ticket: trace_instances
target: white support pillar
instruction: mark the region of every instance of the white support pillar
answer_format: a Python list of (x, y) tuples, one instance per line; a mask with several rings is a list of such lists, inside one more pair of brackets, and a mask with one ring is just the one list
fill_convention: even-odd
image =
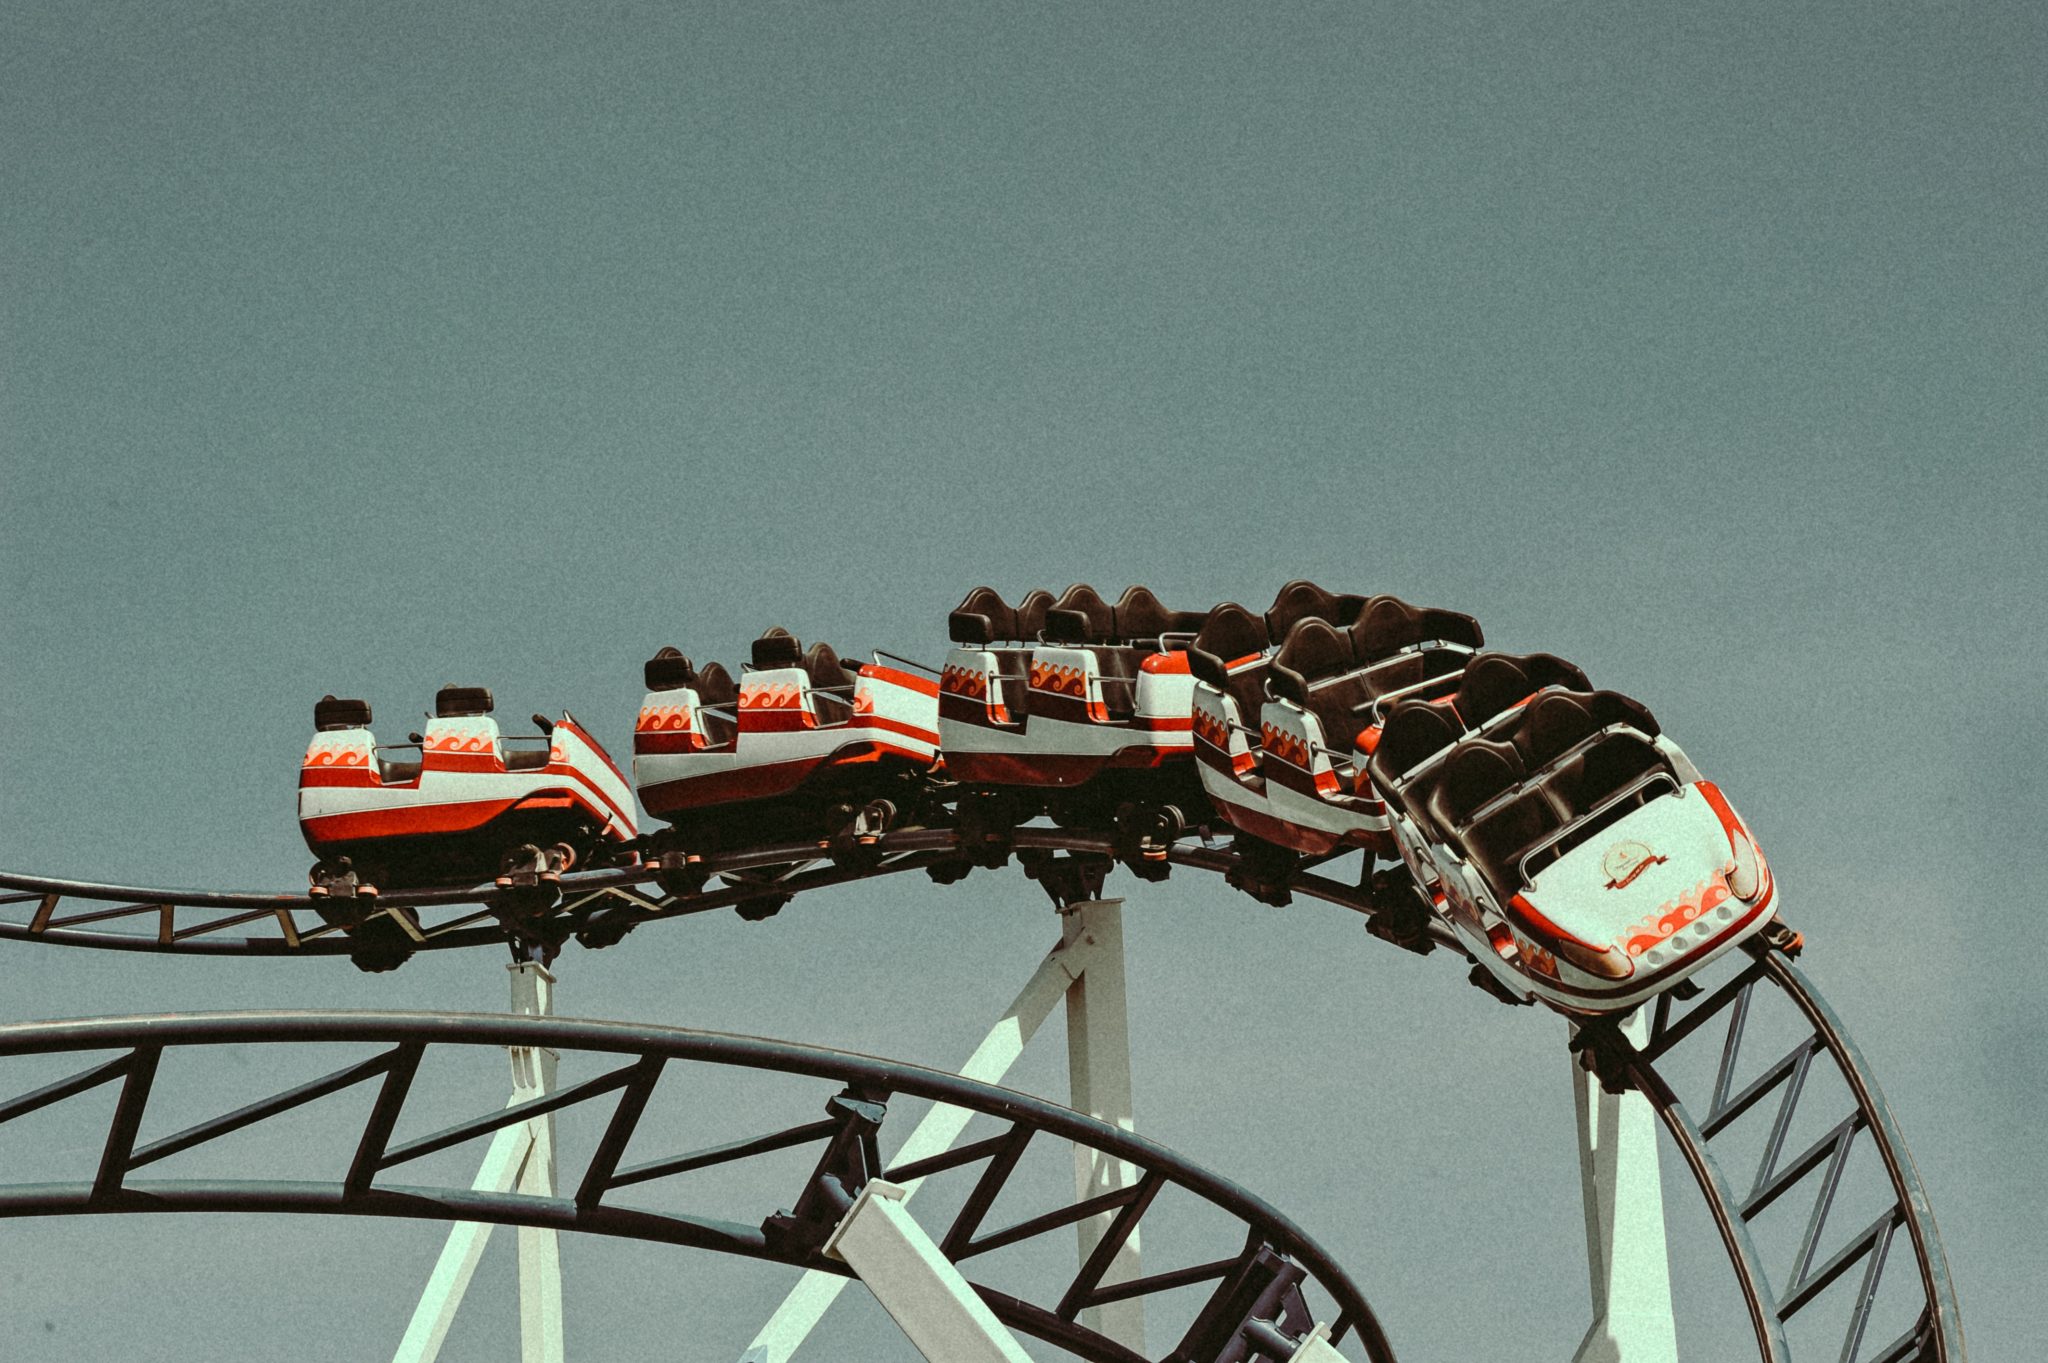
[[(393, 1363), (434, 1363), (491, 1235), (491, 1224), (460, 1222), (453, 1225), (395, 1355)], [(522, 1363), (563, 1363), (562, 1310), (557, 1235), (552, 1229), (521, 1227), (518, 1232), (521, 1317)], [(551, 1197), (556, 1187), (552, 1115), (545, 1115), (496, 1131), (472, 1188), (499, 1194), (517, 1188), (521, 1193)], [(542, 1096), (555, 1089), (557, 1053), (547, 1048), (508, 1048), (513, 1089), (508, 1106)], [(527, 1016), (552, 1016), (554, 977), (537, 962), (511, 965), (511, 1012)]]
[[(1574, 1061), (1573, 1071), (1593, 1320), (1573, 1358), (1573, 1363), (1676, 1363), (1677, 1351), (1659, 1169), (1657, 1120), (1649, 1101), (1639, 1092), (1612, 1095)], [(1646, 1009), (1640, 1009), (1621, 1025), (1624, 1037), (1639, 1047), (1647, 1042), (1649, 1025)]]
[(902, 1205), (906, 1190), (878, 1179), (869, 1182), (823, 1248), (824, 1255), (848, 1263), (929, 1363), (1033, 1363), (1027, 1353)]
[[(558, 1232), (552, 1228), (521, 1226), (517, 1234), (522, 1363), (564, 1363), (563, 1314)], [(522, 1194), (553, 1198), (557, 1188), (553, 1114), (543, 1114), (524, 1123), (531, 1139), (517, 1187)], [(515, 1101), (541, 1097), (555, 1091), (558, 1054), (550, 1048), (510, 1048)], [(555, 976), (537, 961), (510, 965), (513, 1013), (522, 1015), (553, 1016)]]
[[(1067, 990), (1067, 1021), (1071, 1107), (1130, 1132), (1134, 1127), (1129, 1031), (1120, 898), (1075, 902), (1063, 910), (1063, 941), (1087, 945), (1093, 949), (1089, 970)], [(1078, 1145), (1074, 1149), (1076, 1201), (1132, 1186), (1137, 1178), (1133, 1165)], [(1144, 1353), (1144, 1303), (1140, 1297), (1084, 1309), (1081, 1323), (1134, 1351)], [(1135, 1229), (1112, 1260), (1101, 1281), (1105, 1287), (1140, 1277), (1139, 1236)], [(1085, 1263), (1115, 1215), (1103, 1213), (1078, 1223), (1079, 1255)]]
[[(986, 1083), (999, 1083), (1053, 1009), (1087, 970), (1097, 951), (1089, 941), (1064, 939), (1049, 952), (1006, 1010), (958, 1072), (964, 1077)], [(786, 1363), (849, 1282), (841, 1275), (814, 1270), (806, 1272), (750, 1343), (741, 1363)], [(891, 1162), (899, 1166), (944, 1152), (960, 1137), (972, 1114), (967, 1109), (935, 1104), (914, 1129)], [(923, 1182), (918, 1178), (903, 1185), (906, 1201)]]

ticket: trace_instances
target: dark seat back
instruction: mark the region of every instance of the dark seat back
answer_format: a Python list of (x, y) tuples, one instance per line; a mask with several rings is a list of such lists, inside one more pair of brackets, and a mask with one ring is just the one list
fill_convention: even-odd
[(1354, 666), (1349, 637), (1321, 618), (1298, 619), (1289, 631), (1268, 672), (1268, 685), (1274, 695), (1308, 706), (1310, 688), (1319, 681), (1351, 671)]
[(674, 690), (694, 685), (696, 674), (689, 658), (672, 646), (663, 648), (643, 665), (643, 675), (646, 687), (650, 691)]
[(1532, 846), (1564, 825), (1562, 816), (1537, 792), (1529, 790), (1473, 823), (1464, 833), (1463, 841), (1472, 861), (1503, 901), (1523, 889), (1519, 864), (1521, 856)]
[(317, 731), (330, 731), (354, 728), (368, 728), (372, 721), (372, 711), (368, 702), (357, 699), (342, 699), (330, 694), (315, 703), (314, 720)]
[(781, 627), (773, 627), (752, 643), (750, 659), (755, 669), (776, 669), (801, 666), (803, 652), (800, 640)]
[[(1188, 651), (1190, 670), (1196, 678), (1220, 690), (1228, 690), (1227, 669), (1230, 664), (1263, 652), (1268, 644), (1265, 622), (1237, 603), (1222, 603), (1209, 612)], [(1240, 716), (1251, 723), (1256, 716), (1245, 717), (1241, 709)]]
[(998, 640), (1019, 638), (1016, 612), (993, 588), (982, 586), (973, 589), (948, 618), (948, 637), (956, 643), (985, 645)]
[(1397, 779), (1407, 775), (1425, 760), (1455, 743), (1462, 731), (1456, 719), (1445, 707), (1417, 700), (1398, 703), (1387, 718), (1369, 765), (1372, 780), (1384, 791)]
[(1113, 608), (1116, 636), (1125, 643), (1136, 646), (1154, 646), (1163, 635), (1199, 632), (1207, 613), (1172, 610), (1166, 607), (1149, 588), (1134, 584), (1124, 592)]
[(1049, 641), (1073, 645), (1108, 644), (1115, 638), (1115, 610), (1089, 584), (1079, 583), (1071, 586), (1046, 612), (1044, 634)]
[[(731, 674), (720, 663), (712, 662), (697, 672), (696, 686), (699, 708), (696, 728), (712, 745), (721, 745), (730, 741), (736, 733), (738, 688)], [(717, 707), (715, 711), (702, 707)]]
[(813, 712), (820, 721), (828, 724), (843, 722), (851, 718), (853, 711), (853, 687), (858, 674), (843, 665), (833, 649), (827, 644), (817, 641), (804, 654), (800, 662), (807, 674), (813, 694)]
[(1040, 588), (1031, 591), (1016, 604), (1014, 615), (1015, 640), (1025, 643), (1037, 642), (1045, 630), (1047, 611), (1052, 607), (1054, 599), (1050, 591)]
[(1429, 809), (1438, 826), (1446, 831), (1463, 827), (1480, 807), (1517, 784), (1525, 773), (1518, 752), (1510, 745), (1483, 740), (1468, 739), (1457, 747), (1446, 762), (1443, 774), (1429, 798)]

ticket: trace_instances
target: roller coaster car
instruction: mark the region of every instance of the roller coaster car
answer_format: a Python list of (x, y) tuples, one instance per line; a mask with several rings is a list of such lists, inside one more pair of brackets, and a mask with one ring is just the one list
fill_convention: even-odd
[(1705, 780), (1642, 705), (1615, 692), (1556, 687), (1487, 712), (1511, 687), (1455, 705), (1411, 701), (1394, 709), (1370, 763), (1373, 779), (1387, 794), (1395, 833), (1414, 876), (1504, 997), (1541, 1000), (1565, 1012), (1618, 1014), (1671, 987), (1774, 921), (1774, 880), (1753, 836), (1714, 783)]
[[(598, 742), (567, 712), (555, 723), (536, 715), (537, 737), (507, 739), (498, 730), (489, 689), (444, 686), (425, 731), (406, 747), (379, 747), (370, 729), (372, 710), (365, 701), (325, 697), (315, 705), (315, 733), (301, 767), (298, 820), (308, 846), (317, 856), (309, 892), (329, 920), (360, 928), (379, 890), (474, 884), (496, 877), (501, 891), (539, 890), (550, 907), (558, 895), (549, 885), (571, 866), (609, 860), (637, 835), (631, 788)], [(403, 924), (384, 914), (378, 929), (403, 929)]]
[(716, 662), (698, 669), (674, 648), (665, 648), (644, 666), (648, 692), (635, 726), (634, 780), (647, 813), (675, 827), (657, 861), (672, 892), (701, 888), (702, 874), (694, 870), (704, 854), (779, 839), (828, 839), (836, 856), (856, 859), (923, 800), (927, 776), (938, 762), (937, 682), (876, 662), (847, 666), (826, 643), (804, 649), (799, 640), (778, 627), (753, 642), (750, 667), (737, 682)]
[(1131, 844), (1126, 859), (1135, 869), (1164, 868), (1166, 846), (1186, 828), (1186, 815), (1207, 809), (1193, 770), (1187, 645), (1206, 618), (1204, 613), (1168, 610), (1148, 588), (1133, 586), (1112, 606), (1087, 584), (1076, 584), (1057, 600), (1036, 590), (1012, 608), (990, 587), (977, 588), (948, 619), (953, 648), (940, 682), (939, 727), (948, 774), (963, 787), (962, 822), (974, 824), (979, 800), (1000, 803), (1005, 823), (1020, 822), (1043, 811), (1067, 826), (1110, 828)]
[(1415, 608), (1393, 597), (1330, 597), (1311, 607), (1312, 584), (1290, 583), (1263, 618), (1231, 603), (1214, 609), (1188, 653), (1194, 678), (1193, 745), (1204, 787), (1219, 813), (1240, 833), (1293, 854), (1319, 856), (1347, 847), (1393, 850), (1384, 805), (1366, 778), (1366, 757), (1375, 745), (1384, 708), (1406, 697), (1445, 693), (1456, 687), (1483, 636), (1475, 619), (1455, 612)]

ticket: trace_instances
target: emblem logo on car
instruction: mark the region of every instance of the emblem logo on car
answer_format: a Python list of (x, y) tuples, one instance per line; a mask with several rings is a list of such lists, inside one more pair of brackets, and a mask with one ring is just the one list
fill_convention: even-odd
[(1618, 889), (1626, 887), (1652, 865), (1666, 863), (1667, 857), (1654, 853), (1646, 844), (1631, 840), (1615, 844), (1604, 853), (1601, 864), (1603, 872), (1608, 876), (1605, 888)]

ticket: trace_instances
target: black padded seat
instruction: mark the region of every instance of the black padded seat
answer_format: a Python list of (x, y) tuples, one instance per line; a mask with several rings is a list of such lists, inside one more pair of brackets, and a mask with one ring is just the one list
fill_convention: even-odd
[(1071, 586), (1046, 610), (1044, 633), (1049, 642), (1083, 645), (1112, 643), (1115, 637), (1115, 609), (1088, 584), (1079, 583)]
[(1540, 770), (1592, 735), (1599, 728), (1586, 702), (1589, 698), (1562, 692), (1550, 692), (1528, 705), (1509, 737), (1531, 771)]
[(820, 642), (814, 644), (802, 655), (801, 664), (807, 673), (813, 690), (833, 690), (850, 702), (852, 688), (858, 677), (856, 669), (845, 666), (830, 645)]
[(378, 777), (380, 782), (387, 785), (407, 783), (419, 777), (423, 769), (423, 760), (419, 758), (403, 759), (389, 759), (378, 755)]
[(1593, 693), (1587, 702), (1597, 729), (1619, 724), (1627, 725), (1654, 739), (1661, 731), (1653, 713), (1640, 702), (1619, 692), (1602, 690)]
[(1517, 660), (1520, 664), (1532, 690), (1555, 686), (1578, 692), (1591, 692), (1593, 688), (1586, 674), (1575, 665), (1553, 654), (1539, 653), (1518, 656)]
[(1466, 849), (1475, 865), (1503, 900), (1523, 889), (1518, 861), (1532, 846), (1564, 825), (1564, 817), (1535, 790), (1515, 797), (1473, 823), (1461, 836)]
[(1016, 612), (992, 587), (976, 587), (948, 617), (949, 638), (956, 643), (985, 645), (998, 640), (1019, 638)]
[(1148, 587), (1133, 585), (1126, 590), (1113, 607), (1116, 636), (1125, 643), (1133, 645), (1153, 645), (1165, 634), (1184, 634), (1198, 632), (1206, 620), (1206, 612), (1169, 610)]
[(494, 708), (494, 699), (488, 687), (463, 687), (450, 684), (442, 687), (435, 697), (435, 713), (438, 718), (488, 715)]
[(1295, 622), (1269, 669), (1268, 684), (1273, 694), (1306, 706), (1310, 689), (1318, 682), (1349, 672), (1355, 667), (1349, 637), (1322, 618), (1304, 618)]
[(1462, 734), (1458, 722), (1445, 707), (1418, 700), (1398, 703), (1387, 718), (1369, 765), (1373, 780), (1384, 788), (1413, 770), (1428, 758), (1452, 746)]
[(372, 721), (372, 711), (368, 702), (358, 699), (341, 699), (329, 694), (316, 703), (314, 710), (314, 720), (317, 731), (330, 731), (369, 727)]
[(1484, 638), (1477, 621), (1468, 615), (1433, 608), (1419, 609), (1389, 594), (1370, 599), (1352, 627), (1354, 650), (1362, 664), (1369, 664), (1425, 642), (1440, 642), (1478, 649)]
[(699, 704), (703, 706), (730, 706), (736, 703), (738, 694), (737, 685), (728, 670), (721, 664), (712, 661), (698, 672), (696, 683)]
[(1050, 592), (1042, 588), (1032, 590), (1016, 604), (1014, 615), (1015, 640), (1026, 643), (1035, 642), (1040, 638), (1045, 628), (1047, 611), (1053, 606), (1054, 598)]
[(1263, 652), (1269, 643), (1263, 618), (1254, 615), (1238, 603), (1222, 603), (1209, 612), (1188, 651), (1190, 671), (1199, 679), (1221, 690), (1228, 690), (1227, 669), (1229, 664)]
[(732, 676), (722, 664), (711, 662), (698, 671), (695, 685), (698, 701), (697, 729), (711, 744), (720, 745), (730, 740), (736, 732), (738, 688)]
[(752, 643), (750, 658), (753, 668), (764, 670), (796, 667), (802, 665), (803, 651), (800, 640), (781, 627), (773, 627)]
[(1448, 830), (1462, 827), (1481, 806), (1517, 785), (1526, 772), (1519, 755), (1512, 746), (1484, 740), (1466, 740), (1453, 751), (1428, 802), (1431, 813), (1439, 827)]
[(1612, 734), (1604, 738), (1586, 753), (1572, 801), (1574, 813), (1584, 814), (1642, 777), (1654, 772), (1671, 770), (1668, 760), (1653, 744), (1629, 734)]
[(662, 691), (684, 688), (695, 684), (696, 674), (690, 659), (672, 646), (663, 648), (643, 666), (643, 676), (648, 691)]
[(1466, 669), (1452, 703), (1462, 721), (1468, 728), (1475, 729), (1521, 700), (1533, 689), (1519, 659), (1510, 654), (1484, 653), (1474, 658)]
[(502, 758), (507, 771), (531, 771), (544, 769), (548, 764), (550, 756), (549, 746), (546, 742), (535, 743), (531, 738), (521, 740), (516, 745), (508, 743), (501, 747)]
[(1285, 639), (1296, 623), (1306, 618), (1329, 619), (1335, 613), (1336, 597), (1314, 583), (1298, 578), (1285, 584), (1276, 595), (1273, 605), (1266, 613), (1265, 621), (1269, 638)]

